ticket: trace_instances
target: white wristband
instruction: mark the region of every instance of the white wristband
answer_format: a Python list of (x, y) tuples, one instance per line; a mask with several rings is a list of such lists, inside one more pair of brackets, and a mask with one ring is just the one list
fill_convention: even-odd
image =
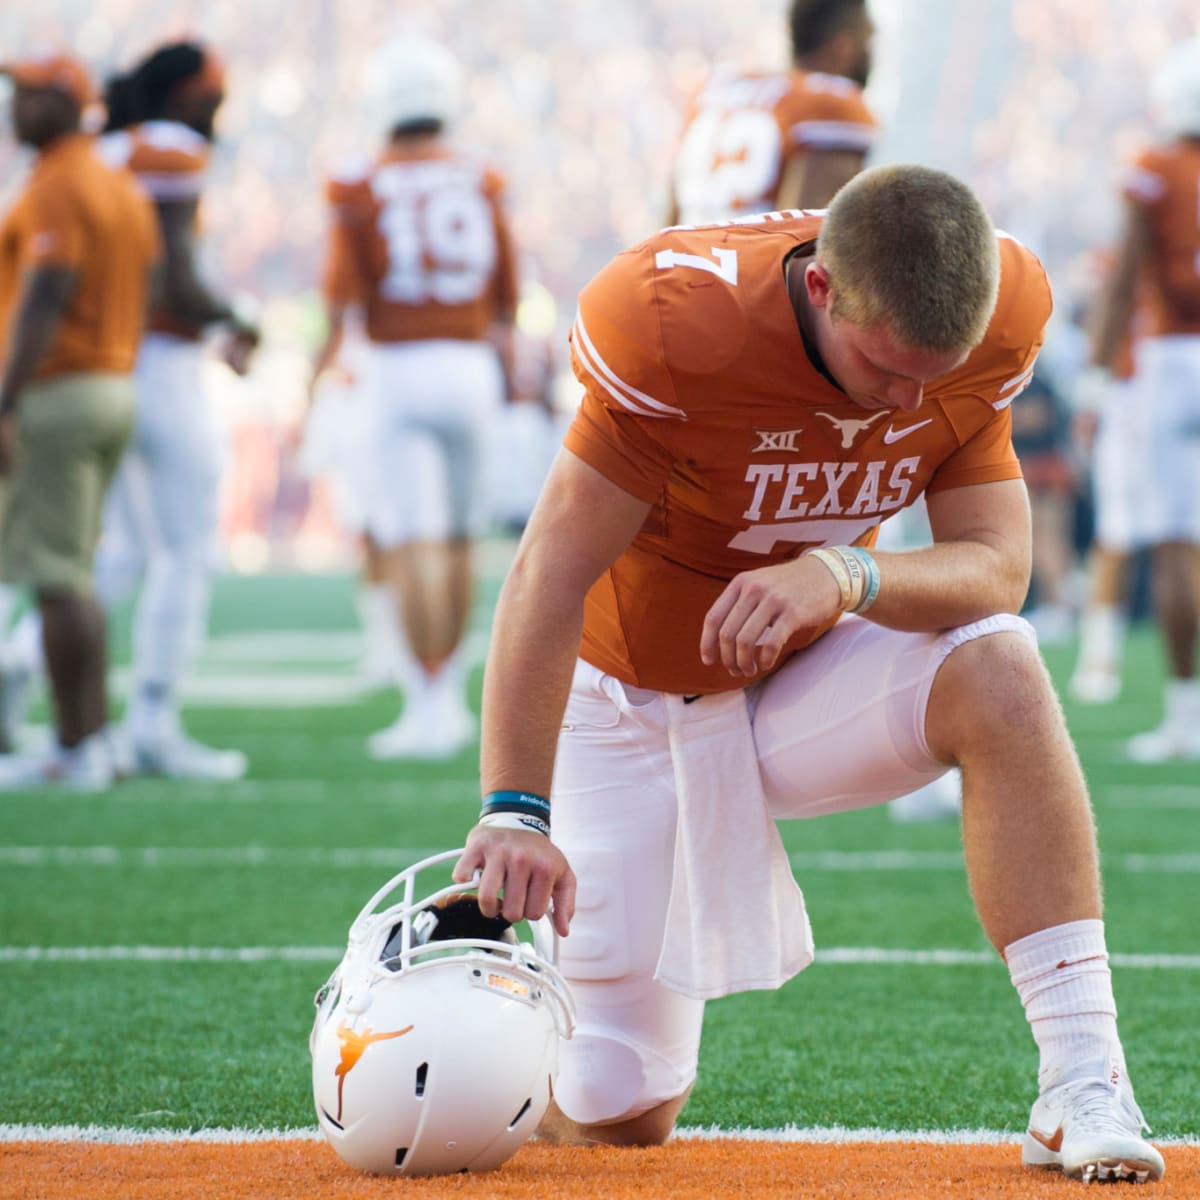
[(532, 814), (504, 813), (493, 813), (479, 819), (478, 824), (496, 828), (520, 830), (539, 832), (548, 838), (550, 834), (550, 823)]

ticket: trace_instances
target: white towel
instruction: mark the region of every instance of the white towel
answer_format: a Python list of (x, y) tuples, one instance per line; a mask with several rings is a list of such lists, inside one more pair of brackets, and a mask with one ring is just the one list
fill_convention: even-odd
[(695, 998), (710, 999), (741, 991), (775, 989), (813, 962), (813, 938), (801, 891), (795, 881), (776, 824), (769, 814), (762, 791), (745, 693), (735, 691), (703, 697), (687, 705), (680, 695), (664, 695), (678, 801), (673, 877), (664, 940), (654, 977), (668, 988)]

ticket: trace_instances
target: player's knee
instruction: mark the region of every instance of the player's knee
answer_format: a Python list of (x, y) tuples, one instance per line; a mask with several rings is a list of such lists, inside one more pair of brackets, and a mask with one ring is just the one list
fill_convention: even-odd
[(576, 1030), (575, 1036), (560, 1050), (560, 1069), (554, 1083), (555, 1102), (562, 1115), (586, 1133), (584, 1139), (619, 1145), (655, 1145), (667, 1140), (694, 1078), (655, 1052), (609, 1035), (598, 1035)]
[(981, 626), (983, 632), (962, 639), (953, 647), (939, 670), (930, 699), (927, 724), (930, 743), (940, 754), (950, 754), (955, 762), (975, 739), (993, 739), (999, 735), (1015, 746), (1025, 737), (1039, 737), (1060, 708), (1028, 623), (1012, 616), (996, 628), (988, 621), (964, 628), (966, 634)]

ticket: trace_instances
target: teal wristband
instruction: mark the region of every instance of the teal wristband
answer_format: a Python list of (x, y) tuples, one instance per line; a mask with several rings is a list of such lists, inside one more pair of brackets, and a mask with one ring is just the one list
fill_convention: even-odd
[(503, 813), (531, 814), (545, 820), (549, 819), (551, 806), (548, 799), (536, 794), (523, 791), (504, 790), (490, 793), (483, 798), (481, 816)]
[(862, 596), (858, 604), (850, 611), (857, 614), (865, 612), (876, 601), (880, 587), (880, 573), (878, 565), (868, 550), (853, 546), (852, 553), (861, 562), (866, 576), (866, 580)]

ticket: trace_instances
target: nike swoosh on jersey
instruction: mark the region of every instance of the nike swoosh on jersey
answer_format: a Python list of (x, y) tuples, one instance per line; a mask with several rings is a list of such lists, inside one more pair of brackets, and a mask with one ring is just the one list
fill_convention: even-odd
[(904, 438), (927, 425), (932, 423), (932, 419), (927, 419), (921, 422), (899, 429), (891, 427), (884, 433), (883, 440), (885, 444), (892, 444)]

